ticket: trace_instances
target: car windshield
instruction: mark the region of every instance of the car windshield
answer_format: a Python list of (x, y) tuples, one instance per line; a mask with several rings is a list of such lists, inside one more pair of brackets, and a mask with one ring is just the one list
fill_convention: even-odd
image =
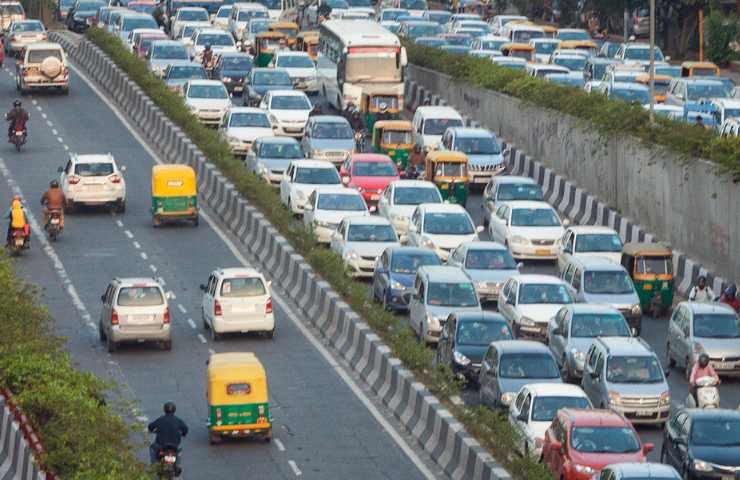
[(474, 288), (472, 284), (468, 282), (453, 283), (441, 282), (430, 282), (428, 287), (427, 298), (427, 304), (432, 306), (455, 307), (474, 307), (479, 305), (478, 299)]
[(234, 47), (234, 42), (233, 37), (229, 34), (220, 34), (202, 33), (197, 36), (195, 44), (199, 46), (211, 45), (213, 47)]
[(286, 95), (284, 96), (273, 96), (271, 100), (271, 109), (276, 110), (311, 110), (311, 105), (309, 100), (303, 95)]
[(319, 195), (317, 209), (325, 210), (344, 211), (363, 211), (367, 210), (366, 204), (361, 196), (362, 195), (329, 193), (323, 193)]
[[(252, 20), (249, 25), (249, 31), (254, 34), (265, 32), (269, 30), (269, 26), (274, 22), (270, 20), (266, 20), (256, 21)], [(267, 12), (260, 12), (263, 13), (267, 16)]]
[(398, 174), (396, 169), (392, 162), (364, 162), (360, 161), (353, 163), (353, 168), (352, 172), (354, 176), (363, 177), (390, 177), (397, 176)]
[(185, 26), (180, 32), (180, 33), (177, 38), (182, 38), (189, 39), (195, 31), (203, 27), (191, 26)]
[(86, 12), (95, 11), (99, 8), (104, 5), (102, 2), (78, 2), (76, 6), (78, 12)]
[(554, 59), (554, 64), (567, 68), (572, 71), (580, 71), (584, 69), (588, 58), (579, 56), (577, 57), (567, 57), (559, 56)]
[(725, 419), (699, 418), (692, 421), (691, 436), (691, 446), (740, 447), (740, 419), (735, 418)]
[(400, 0), (400, 8), (408, 10), (428, 10), (428, 8), (426, 0)]
[(252, 84), (255, 85), (284, 86), (288, 86), (292, 87), (292, 82), (286, 71), (261, 71), (255, 73)]
[(223, 7), (219, 8), (219, 9), (216, 16), (218, 18), (229, 18), (230, 15), (232, 10), (232, 7), (228, 6), (230, 7)]
[(667, 65), (663, 66), (655, 66), (655, 75), (667, 75), (673, 78), (677, 78), (681, 76), (681, 67), (677, 66), (672, 66)]
[(146, 3), (148, 4), (141, 4), (129, 5), (129, 9), (134, 11), (148, 14), (152, 14), (156, 8), (156, 4), (150, 4)]
[(571, 445), (574, 450), (586, 453), (625, 453), (638, 452), (641, 448), (640, 443), (633, 429), (628, 427), (574, 427), (571, 433)]
[(395, 187), (393, 202), (396, 205), (418, 205), (424, 203), (443, 203), (437, 187)]
[(393, 273), (404, 274), (415, 274), (419, 267), (429, 265), (434, 266), (441, 265), (439, 258), (436, 254), (430, 253), (416, 253), (412, 254), (393, 254), (391, 265), (391, 270)]
[(644, 105), (645, 104), (649, 103), (649, 93), (647, 89), (627, 88), (615, 88), (610, 91), (610, 96), (614, 99), (629, 102), (636, 102)]
[(315, 67), (313, 62), (310, 57), (301, 55), (279, 55), (277, 61), (277, 67), (288, 68), (306, 68), (311, 69)]
[(253, 67), (253, 63), (252, 59), (248, 56), (244, 55), (236, 55), (234, 56), (225, 56), (222, 63), (223, 69), (228, 70), (249, 70)]
[(209, 17), (207, 11), (203, 10), (186, 10), (180, 9), (177, 16), (178, 21), (196, 22), (209, 22)]
[(458, 325), (457, 331), (455, 339), (457, 345), (480, 346), (486, 346), (495, 341), (506, 340), (510, 340), (514, 338), (506, 322), (502, 321), (461, 321)]
[[(238, 13), (238, 21), (243, 22), (249, 21), (250, 19), (257, 18), (269, 18), (269, 13), (265, 11), (261, 10), (249, 10), (247, 11), (242, 11)], [(266, 22), (266, 25), (268, 25), (273, 22)], [(265, 30), (258, 30), (261, 31), (266, 31), (267, 27)], [(251, 30), (254, 32), (255, 30)]]
[(155, 286), (137, 286), (135, 287), (129, 287), (121, 288), (118, 296), (117, 303), (118, 306), (131, 306), (136, 307), (164, 305), (164, 298), (160, 289)]
[(84, 177), (107, 176), (114, 173), (114, 168), (112, 163), (106, 162), (100, 162), (98, 163), (79, 163), (75, 165), (74, 173), (79, 176)]
[(188, 91), (188, 98), (215, 99), (228, 99), (228, 93), (226, 89), (223, 85), (191, 85)]
[(537, 31), (535, 30), (531, 31), (527, 30), (520, 30), (512, 33), (512, 42), (517, 43), (521, 43), (526, 44), (531, 40), (545, 37), (545, 33), (541, 31)]
[(279, 0), (258, 0), (258, 4), (259, 3), (267, 8), (267, 9), (272, 10), (280, 10), (281, 8), (281, 1)]
[(560, 226), (561, 222), (555, 212), (549, 208), (518, 208), (511, 211), (511, 226), (532, 227), (553, 227)]
[(436, 22), (440, 24), (446, 24), (450, 20), (451, 16), (450, 12), (428, 11), (428, 20)]
[(499, 376), (503, 378), (528, 379), (526, 378), (540, 379), (559, 378), (560, 374), (559, 369), (550, 355), (542, 353), (504, 353), (500, 359)]
[(608, 64), (604, 63), (595, 63), (592, 67), (592, 75), (591, 80), (599, 81), (603, 80), (604, 75), (606, 71)]
[(695, 337), (708, 338), (740, 338), (740, 317), (732, 314), (716, 313), (714, 314), (694, 314), (693, 328)]
[(509, 270), (516, 269), (517, 265), (509, 251), (504, 249), (493, 249), (487, 250), (477, 249), (473, 249), (468, 251), (465, 263), (465, 268), (473, 270)]
[(587, 32), (583, 31), (559, 31), (557, 34), (557, 38), (560, 40), (565, 41), (582, 40), (587, 41), (591, 40)]
[(661, 368), (655, 356), (644, 356), (616, 356), (609, 358), (607, 366), (607, 381), (615, 383), (621, 383), (625, 384), (634, 383), (658, 383), (663, 382), (664, 378)]
[(38, 22), (34, 21), (32, 22), (21, 22), (13, 24), (13, 32), (41, 32), (45, 31), (44, 26)]
[(62, 61), (62, 53), (60, 49), (38, 50), (34, 49), (28, 51), (28, 63), (42, 63), (45, 59), (50, 57), (55, 58), (60, 61)]
[[(628, 48), (625, 50), (624, 57), (625, 60), (630, 60), (645, 61), (649, 60), (650, 52), (650, 48), (649, 47), (645, 48)], [(663, 61), (664, 58), (660, 49), (655, 47), (655, 56), (654, 54), (655, 61)]]
[(621, 252), (623, 247), (622, 243), (618, 235), (606, 233), (608, 234), (579, 234), (576, 239), (575, 250), (577, 252)]
[(551, 54), (556, 48), (558, 46), (558, 42), (536, 42), (532, 45), (535, 47), (536, 53), (541, 54)]
[(340, 184), (340, 179), (337, 171), (335, 168), (307, 167), (301, 167), (297, 168), (294, 182), (300, 184)]
[(551, 422), (558, 410), (566, 408), (589, 409), (591, 406), (587, 398), (583, 397), (538, 396), (535, 399), (533, 406), (532, 416), (531, 420), (538, 422)]
[(266, 294), (266, 289), (261, 279), (257, 277), (253, 277), (249, 278), (234, 278), (224, 279), (221, 286), (221, 297), (249, 297), (262, 296)]
[(571, 329), (570, 336), (576, 338), (615, 337), (630, 337), (630, 330), (625, 320), (621, 315), (615, 314), (579, 314), (573, 315), (571, 322)]
[(424, 217), (424, 232), (429, 234), (448, 235), (470, 235), (475, 233), (475, 229), (467, 213), (440, 213), (426, 213)]
[(481, 49), (486, 50), (499, 50), (501, 46), (509, 42), (506, 40), (482, 40), (481, 43)]
[(154, 59), (183, 60), (190, 60), (187, 51), (183, 45), (153, 45), (151, 53), (151, 58)]
[[(23, 15), (24, 13), (22, 6), (19, 4), (7, 4), (5, 5), (0, 5), (0, 15), (8, 16), (15, 15)], [(65, 6), (64, 2), (62, 6)]]
[(536, 184), (499, 184), (497, 191), (496, 199), (500, 201), (527, 200), (540, 201), (544, 199), (543, 193), (541, 187)]
[(634, 292), (634, 288), (631, 280), (625, 271), (620, 270), (618, 271), (586, 271), (584, 274), (584, 289), (586, 293), (599, 294), (626, 294)]
[(696, 101), (705, 98), (726, 98), (730, 97), (729, 89), (724, 84), (718, 83), (696, 84), (689, 84), (687, 87), (688, 90), (687, 95), (689, 100)]
[(351, 7), (362, 7), (371, 8), (373, 7), (372, 3), (368, 0), (347, 0), (348, 5)]
[(501, 153), (500, 147), (497, 141), (491, 137), (480, 137), (478, 138), (459, 138), (456, 140), (454, 150), (468, 154), (491, 155), (497, 155)]
[(636, 265), (636, 272), (644, 274), (672, 274), (672, 264), (671, 257), (655, 256), (643, 256), (638, 258)]
[(365, 225), (359, 224), (357, 225), (350, 225), (347, 235), (347, 241), (352, 242), (397, 242), (398, 239), (391, 225)]
[(156, 29), (159, 27), (153, 17), (147, 15), (147, 16), (136, 17), (132, 18), (125, 18), (123, 21), (121, 31), (129, 32), (135, 29), (144, 28), (149, 28)]
[(381, 143), (387, 145), (410, 145), (413, 141), (412, 132), (404, 130), (391, 130), (385, 129), (382, 134), (382, 138)]
[(469, 47), (472, 43), (473, 39), (468, 35), (464, 35), (460, 34), (458, 35), (449, 35), (444, 37), (448, 45), (453, 46), (460, 46)]
[(395, 21), (395, 19), (402, 15), (406, 15), (409, 13), (408, 12), (401, 10), (386, 10), (382, 12), (381, 17), (381, 21)]
[(565, 285), (561, 284), (524, 284), (520, 287), (519, 294), (519, 304), (569, 304), (574, 302), (573, 296)]
[(726, 108), (725, 110), (724, 108), (724, 113), (725, 119), (734, 118), (740, 118), (740, 108), (736, 108), (734, 109), (730, 108)]
[(303, 152), (299, 144), (295, 143), (279, 144), (264, 143), (261, 147), (259, 153), (259, 157), (281, 159), (299, 159), (304, 157)]
[(466, 169), (467, 171), (466, 164), (461, 162), (446, 162), (440, 161), (433, 165), (435, 169), (434, 174), (435, 177), (445, 176), (450, 177), (467, 177)]
[(434, 36), (441, 34), (443, 31), (441, 25), (437, 24), (431, 24), (427, 25), (421, 24), (413, 24), (408, 26), (408, 35), (411, 37)]
[(230, 115), (228, 127), (244, 127), (267, 128), (271, 128), (271, 125), (266, 114), (261, 112), (257, 113), (235, 112)]
[(166, 78), (170, 80), (191, 79), (207, 79), (206, 73), (202, 66), (179, 66), (177, 67), (172, 67), (170, 68)]
[(311, 137), (319, 139), (347, 139), (352, 140), (354, 137), (351, 127), (345, 122), (318, 122), (315, 126), (311, 133)]

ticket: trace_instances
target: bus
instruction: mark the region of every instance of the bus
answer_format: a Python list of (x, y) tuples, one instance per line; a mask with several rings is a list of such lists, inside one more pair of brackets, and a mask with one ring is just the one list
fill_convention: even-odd
[(407, 61), (406, 49), (401, 46), (399, 38), (376, 22), (359, 20), (329, 20), (322, 23), (319, 28), (320, 35), (317, 56), (317, 70), (320, 87), (327, 101), (339, 111), (343, 111), (349, 102), (359, 106), (363, 94), (378, 96), (386, 96), (390, 101), (403, 108), (404, 72)]

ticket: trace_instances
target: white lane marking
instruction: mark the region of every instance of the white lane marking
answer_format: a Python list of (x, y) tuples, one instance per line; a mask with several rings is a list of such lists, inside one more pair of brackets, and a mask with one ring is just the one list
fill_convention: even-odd
[(133, 233), (129, 230), (125, 230), (124, 233), (129, 239), (135, 238), (134, 237)]
[(52, 133), (55, 137), (56, 136), (58, 135), (58, 131), (56, 129), (52, 129)]
[(50, 121), (48, 120), (46, 121), (47, 125), (47, 126), (52, 127), (53, 125), (54, 124)]
[(187, 321), (190, 326), (192, 329), (196, 329), (197, 328), (195, 323), (192, 318), (188, 318)]
[(157, 267), (155, 265), (151, 264), (150, 263), (149, 267), (152, 272), (156, 273), (157, 271)]
[(136, 416), (137, 421), (141, 422), (142, 423), (147, 423), (148, 421), (148, 417), (144, 415), (138, 415), (140, 416)]
[(137, 248), (137, 250), (141, 249), (141, 245), (136, 241), (133, 241), (132, 243), (136, 250)]
[(208, 342), (207, 341), (205, 337), (203, 335), (199, 333), (198, 335), (198, 339), (204, 344)]
[(301, 470), (298, 467), (295, 461), (291, 460), (289, 460), (288, 463), (291, 468), (296, 476), (301, 476), (302, 474)]
[(47, 114), (45, 113), (41, 113), (41, 115), (43, 119), (47, 119)]
[(208, 350), (210, 355), (214, 355), (216, 353), (214, 349), (210, 348)]
[[(273, 298), (280, 306), (288, 317), (334, 370), (367, 409), (373, 417), (390, 436), (393, 440), (422, 474), (427, 479), (436, 479), (436, 477), (377, 408), (343, 368), (339, 366), (327, 348), (319, 341), (302, 321), (290, 310), (285, 302), (273, 293)], [(77, 74), (99, 98), (102, 102), (106, 104), (114, 114), (157, 164), (165, 164), (112, 102), (107, 98), (89, 78), (73, 65), (70, 66)], [(232, 253), (245, 267), (251, 267), (251, 265), (216, 223), (205, 212), (201, 211), (199, 216), (204, 219)], [(203, 337), (199, 333), (199, 338)]]
[(58, 142), (60, 143), (64, 143), (64, 141), (62, 137), (57, 137)]
[(65, 144), (64, 146), (63, 144), (63, 147), (65, 151), (69, 151), (69, 146)]
[(121, 220), (116, 220), (116, 224), (120, 227), (123, 227), (124, 225)]
[(180, 311), (184, 314), (188, 312), (187, 311), (185, 307), (181, 304), (178, 304), (177, 306)]
[(148, 258), (147, 254), (144, 252), (140, 252), (140, 255), (143, 260), (147, 260)]
[(273, 440), (279, 451), (284, 452), (285, 450), (285, 448), (283, 444), (279, 439), (276, 438)]
[(163, 277), (159, 276), (161, 277), (156, 277), (156, 280), (162, 285), (160, 286), (165, 286), (166, 284), (166, 282)]
[(38, 103), (38, 101), (34, 99), (33, 98), (32, 103), (33, 105), (37, 105)]
[(36, 108), (39, 112), (42, 111), (42, 107), (37, 105)]

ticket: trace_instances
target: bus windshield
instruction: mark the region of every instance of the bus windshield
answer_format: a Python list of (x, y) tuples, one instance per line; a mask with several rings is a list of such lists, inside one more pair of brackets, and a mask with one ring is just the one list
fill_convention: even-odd
[(395, 46), (383, 48), (373, 47), (364, 48), (360, 47), (350, 48), (347, 57), (345, 79), (348, 82), (398, 82), (402, 81), (402, 74), (403, 68), (400, 62), (400, 48)]

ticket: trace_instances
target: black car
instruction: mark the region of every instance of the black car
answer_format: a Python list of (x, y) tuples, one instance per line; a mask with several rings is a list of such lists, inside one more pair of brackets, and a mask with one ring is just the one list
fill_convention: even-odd
[(663, 446), (661, 450), (661, 463), (671, 465), (679, 471), (685, 480), (719, 480), (740, 478), (740, 431), (740, 411), (723, 409), (690, 409), (682, 408), (674, 412), (665, 425)]
[(98, 10), (106, 5), (102, 1), (78, 0), (71, 9), (70, 9), (66, 18), (66, 24), (68, 29), (73, 32), (82, 33), (93, 24), (98, 14)]
[(212, 72), (212, 79), (222, 81), (229, 92), (239, 95), (243, 93), (245, 81), (254, 66), (253, 58), (249, 54), (238, 52), (240, 53), (224, 53), (219, 56), (216, 64)]
[(249, 74), (243, 98), (245, 106), (258, 106), (266, 92), (272, 90), (293, 90), (293, 83), (287, 71), (283, 69), (269, 68), (253, 68)]
[(436, 360), (438, 364), (448, 365), (456, 375), (462, 376), (472, 383), (476, 382), (479, 374), (481, 362), (490, 343), (501, 340), (513, 340), (513, 335), (504, 317), (498, 313), (484, 312), (451, 313), (446, 321), (437, 347)]

